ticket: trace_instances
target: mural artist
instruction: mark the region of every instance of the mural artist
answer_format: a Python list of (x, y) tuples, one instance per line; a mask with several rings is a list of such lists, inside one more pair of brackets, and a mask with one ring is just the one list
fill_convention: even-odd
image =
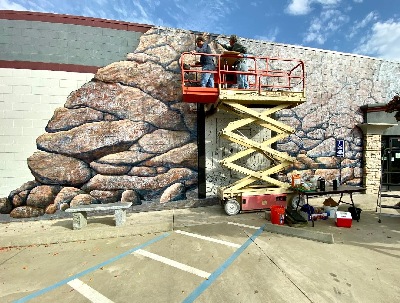
[[(215, 65), (214, 60), (212, 56), (202, 55), (200, 57), (200, 61), (195, 63), (201, 66), (203, 71), (211, 71), (215, 70)], [(196, 49), (191, 53), (196, 53), (194, 52), (201, 53), (212, 54), (211, 48), (210, 47), (208, 43), (205, 43), (205, 40), (203, 36), (198, 36), (196, 39)], [(212, 73), (201, 73), (201, 79), (200, 83), (201, 87), (209, 87), (214, 88), (214, 74)]]
[[(248, 70), (247, 63), (245, 58), (247, 53), (247, 48), (238, 42), (238, 39), (236, 35), (231, 35), (229, 41), (229, 45), (219, 43), (218, 41), (216, 42), (220, 45), (225, 49), (229, 51), (233, 51), (242, 54), (244, 58), (237, 59), (234, 65), (235, 70), (245, 72), (249, 71)], [(249, 87), (247, 79), (245, 74), (238, 74), (237, 77), (237, 85), (239, 89), (248, 89)]]

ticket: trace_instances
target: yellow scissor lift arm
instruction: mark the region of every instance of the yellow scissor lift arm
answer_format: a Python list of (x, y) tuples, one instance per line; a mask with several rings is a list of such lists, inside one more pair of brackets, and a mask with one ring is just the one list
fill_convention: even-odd
[[(210, 103), (223, 110), (236, 115), (238, 119), (229, 123), (219, 134), (223, 138), (241, 146), (241, 150), (221, 160), (220, 164), (231, 170), (246, 175), (242, 179), (223, 187), (218, 188), (217, 195), (223, 203), (228, 214), (235, 214), (242, 209), (242, 197), (247, 196), (261, 196), (266, 195), (288, 193), (290, 185), (275, 178), (276, 174), (284, 170), (293, 163), (295, 159), (284, 152), (274, 150), (271, 145), (295, 132), (293, 128), (273, 118), (274, 114), (281, 110), (294, 107), (306, 101), (305, 96), (305, 78), (304, 63), (299, 60), (249, 56), (245, 59), (250, 67), (247, 72), (236, 71), (226, 62), (233, 62), (242, 56), (238, 55), (226, 54), (196, 54), (216, 57), (217, 66), (215, 71), (207, 71), (184, 68), (185, 57), (194, 54), (184, 53), (181, 58), (183, 99), (185, 102)], [(271, 137), (262, 142), (257, 142), (241, 134), (239, 129), (251, 124), (254, 124), (271, 131)], [(269, 160), (270, 166), (257, 171), (238, 164), (237, 162), (255, 153), (262, 155)], [(205, 72), (213, 73), (216, 87), (210, 88), (192, 86), (194, 82)], [(249, 85), (248, 89), (227, 88), (236, 82), (226, 80), (239, 74), (246, 75)]]

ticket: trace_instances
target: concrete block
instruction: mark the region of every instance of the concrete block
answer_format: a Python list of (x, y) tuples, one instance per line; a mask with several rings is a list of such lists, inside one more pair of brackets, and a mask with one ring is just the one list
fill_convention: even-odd
[[(14, 85), (12, 86), (13, 92), (14, 94), (18, 94), (22, 95), (31, 94), (31, 86), (27, 85)], [(26, 108), (25, 110), (27, 110)]]
[(87, 212), (83, 212), (83, 211), (81, 212), (73, 213), (73, 228), (74, 230), (79, 229), (81, 229), (87, 226)]
[(27, 69), (11, 69), (13, 73), (13, 77), (30, 77), (31, 75), (31, 70)]
[(72, 79), (60, 79), (59, 82), (59, 87), (62, 88), (67, 88), (72, 89), (70, 88), (76, 89), (80, 87), (77, 87), (77, 81), (76, 81)]
[[(84, 57), (69, 57), (68, 60), (70, 64), (77, 64), (76, 61), (79, 61), (82, 65), (91, 66), (96, 66), (100, 67), (109, 64), (109, 62), (107, 62), (102, 58), (98, 58), (86, 56)], [(112, 62), (116, 61), (118, 60), (115, 60)]]
[[(10, 110), (6, 109), (2, 111), (2, 116), (6, 118), (7, 119), (13, 120), (14, 119), (19, 119), (23, 118), (23, 113), (26, 113), (24, 112), (19, 112), (13, 111), (11, 108)], [(5, 131), (8, 133), (8, 130)], [(11, 102), (11, 106), (12, 108), (12, 104)]]
[(0, 85), (0, 93), (3, 94), (12, 94), (13, 91), (12, 86), (4, 85)]
[(32, 128), (27, 127), (26, 128), (22, 128), (22, 135), (29, 138), (29, 137), (33, 137), (35, 136), (37, 137), (43, 134), (43, 128), (36, 128), (30, 127)]
[(11, 77), (13, 74), (13, 69), (1, 68), (0, 69), (0, 82), (1, 84), (4, 79), (4, 78), (9, 77)]
[(120, 226), (124, 225), (126, 221), (126, 210), (124, 209), (116, 209), (115, 212), (115, 223), (117, 227)]

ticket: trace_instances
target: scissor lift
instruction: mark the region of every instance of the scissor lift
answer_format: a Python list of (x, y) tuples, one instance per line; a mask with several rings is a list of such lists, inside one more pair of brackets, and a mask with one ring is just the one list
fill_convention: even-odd
[[(221, 109), (238, 116), (237, 120), (231, 122), (220, 132), (220, 136), (241, 146), (241, 150), (221, 160), (219, 164), (246, 176), (231, 184), (217, 189), (217, 194), (227, 214), (234, 215), (241, 211), (264, 209), (276, 204), (286, 204), (286, 194), (290, 192), (290, 184), (277, 179), (277, 174), (292, 164), (295, 159), (284, 152), (274, 150), (271, 146), (278, 141), (284, 139), (294, 132), (293, 128), (274, 119), (274, 114), (281, 110), (291, 108), (305, 102), (305, 78), (304, 63), (296, 59), (290, 59), (272, 58), (260, 56), (247, 56), (246, 58), (249, 68), (247, 72), (235, 71), (233, 65), (236, 60), (242, 58), (240, 54), (228, 53), (220, 54), (183, 53), (181, 58), (183, 102), (210, 104)], [(263, 142), (257, 142), (243, 135), (238, 129), (251, 124), (256, 124), (271, 131), (271, 137)], [(268, 160), (269, 166), (257, 171), (237, 163), (255, 153), (262, 155)], [(202, 71), (200, 66), (196, 65), (196, 55), (214, 56), (216, 64), (216, 71)], [(214, 73), (215, 88), (199, 87), (201, 73)], [(236, 83), (235, 78), (240, 74), (245, 74), (249, 83), (249, 89), (230, 88)]]

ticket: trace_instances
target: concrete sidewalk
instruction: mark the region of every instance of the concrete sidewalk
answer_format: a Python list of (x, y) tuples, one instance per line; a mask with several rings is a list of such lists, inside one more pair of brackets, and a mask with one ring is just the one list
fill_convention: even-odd
[[(397, 210), (383, 209), (380, 224), (376, 211), (376, 196), (359, 194), (353, 196), (357, 206), (363, 209), (360, 222), (353, 222), (352, 228), (337, 228), (333, 219), (315, 222), (315, 227), (301, 227), (309, 233), (320, 232), (332, 234), (335, 244), (329, 244), (281, 234), (264, 231), (216, 281), (197, 298), (196, 302), (291, 302), (382, 302), (400, 302), (400, 272), (398, 264), (400, 257), (400, 216)], [(114, 226), (113, 215), (88, 217), (88, 226), (81, 230), (72, 230), (72, 218), (52, 220), (11, 222), (0, 224), (1, 270), (0, 277), (3, 282), (4, 291), (0, 296), (3, 302), (9, 302), (61, 278), (60, 268), (43, 266), (44, 274), (39, 268), (29, 273), (29, 279), (44, 279), (43, 283), (26, 290), (20, 285), (25, 279), (18, 275), (21, 271), (21, 267), (9, 265), (22, 264), (27, 257), (40, 260), (44, 250), (70, 251), (78, 250), (81, 246), (86, 252), (101, 248), (103, 257), (112, 256), (129, 243), (137, 243), (165, 232), (172, 232), (178, 229), (200, 234), (209, 237), (242, 244), (252, 233), (245, 226), (259, 227), (265, 224), (269, 225), (264, 212), (246, 213), (231, 217), (226, 215), (220, 205), (186, 209), (174, 209), (128, 214), (126, 225), (118, 228)], [(156, 292), (148, 293), (143, 302), (182, 302), (186, 293), (173, 294), (171, 290), (179, 282), (162, 280), (158, 287), (160, 292), (169, 287), (165, 292), (171, 297), (162, 297)], [(186, 259), (191, 256), (187, 251), (173, 249), (173, 257), (177, 259)], [(213, 249), (213, 258), (222, 257), (216, 266), (229, 256), (226, 251)], [(310, 204), (320, 206), (324, 198), (310, 199)], [(189, 291), (199, 282), (186, 279)], [(154, 285), (154, 273), (142, 282)], [(171, 244), (162, 247), (160, 243), (159, 251), (167, 253), (171, 248)], [(104, 247), (106, 243), (126, 243), (114, 245), (114, 251)], [(393, 205), (398, 202), (394, 199), (386, 199), (385, 204)], [(36, 302), (52, 302), (52, 298), (42, 298)], [(82, 270), (81, 266), (71, 268), (71, 273)], [(116, 296), (114, 302), (127, 302), (121, 297)], [(346, 210), (349, 205), (344, 204), (338, 208)], [(183, 240), (176, 238), (173, 247)], [(201, 250), (205, 250), (207, 246), (194, 246)], [(195, 244), (183, 243), (185, 248)], [(136, 289), (138, 297), (145, 296)], [(203, 262), (195, 267), (203, 267)]]
[[(120, 228), (115, 228), (114, 215), (94, 215), (88, 212), (88, 226), (81, 230), (72, 230), (72, 215), (68, 216), (63, 213), (59, 218), (43, 220), (23, 220), (0, 223), (0, 229), (1, 236), (0, 247), (39, 245), (57, 243), (86, 240), (90, 240), (164, 232), (185, 226), (204, 224), (228, 222), (241, 222), (250, 218), (260, 224), (267, 223), (265, 212), (246, 213), (235, 216), (227, 216), (219, 205), (206, 207), (188, 208), (173, 208), (165, 210), (134, 213), (128, 213), (126, 225)], [(354, 194), (353, 198), (356, 206), (363, 210), (360, 222), (354, 222), (352, 227), (365, 228), (373, 230), (380, 229), (379, 224), (374, 224), (378, 221), (379, 209), (376, 213), (376, 195)], [(317, 221), (314, 228), (306, 227), (306, 230), (331, 233), (340, 239), (343, 234), (342, 230), (335, 227), (332, 219), (325, 221)], [(386, 217), (400, 215), (400, 211), (393, 209), (382, 209), (382, 220), (387, 222)], [(310, 204), (314, 206), (321, 206), (326, 197), (310, 198)], [(388, 198), (382, 198), (382, 204), (394, 205), (399, 202), (398, 199)], [(349, 204), (340, 204), (339, 210), (347, 211)], [(344, 201), (348, 203), (348, 196), (344, 196)], [(339, 197), (331, 196), (336, 202)], [(389, 222), (394, 221), (390, 218)]]

